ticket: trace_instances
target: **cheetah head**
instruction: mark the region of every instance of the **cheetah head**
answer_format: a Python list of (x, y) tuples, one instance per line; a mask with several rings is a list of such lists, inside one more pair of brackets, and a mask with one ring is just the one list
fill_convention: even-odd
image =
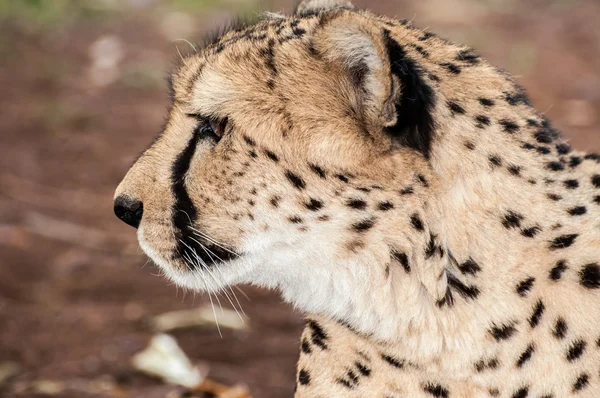
[[(418, 67), (403, 59), (402, 48), (382, 19), (353, 9), (347, 1), (303, 1), (293, 17), (272, 16), (251, 26), (232, 30), (197, 52), (184, 58), (170, 79), (172, 102), (164, 131), (130, 169), (115, 193), (115, 214), (136, 228), (141, 247), (171, 280), (194, 290), (214, 292), (232, 284), (247, 283), (279, 289), (285, 298), (305, 311), (325, 313), (347, 321), (363, 306), (372, 307), (374, 299), (367, 299), (391, 277), (403, 278), (410, 266), (412, 248), (423, 243), (410, 231), (426, 229), (419, 215), (427, 199), (423, 187), (432, 183), (428, 155), (433, 97), (427, 86), (419, 86)], [(403, 267), (389, 267), (394, 261)]]

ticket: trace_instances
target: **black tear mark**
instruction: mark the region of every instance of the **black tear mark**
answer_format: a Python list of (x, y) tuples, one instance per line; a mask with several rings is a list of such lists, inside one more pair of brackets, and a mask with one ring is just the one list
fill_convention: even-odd
[(520, 368), (527, 362), (531, 359), (532, 356), (535, 351), (535, 348), (533, 344), (530, 344), (526, 349), (520, 356), (516, 364), (517, 367)]
[(529, 321), (531, 328), (534, 328), (539, 325), (539, 323), (543, 314), (545, 310), (545, 306), (543, 302), (539, 299), (534, 308), (534, 311), (529, 320)]
[(551, 242), (550, 246), (550, 250), (555, 250), (564, 249), (569, 247), (573, 245), (576, 240), (578, 236), (578, 234), (568, 234), (570, 235), (566, 235), (560, 236), (556, 238)]
[(588, 289), (600, 289), (600, 266), (595, 263), (591, 263), (593, 264), (588, 264), (583, 267), (579, 274), (580, 278), (580, 282), (582, 286)]
[(423, 72), (416, 62), (408, 57), (401, 45), (391, 37), (390, 30), (384, 30), (384, 38), (392, 73), (400, 79), (402, 86), (402, 100), (396, 103), (397, 123), (385, 130), (392, 136), (399, 140), (402, 144), (419, 151), (428, 159), (430, 155), (431, 145), (434, 134), (434, 122), (432, 114), (435, 104), (435, 95), (432, 89), (425, 81), (422, 76)]
[(288, 169), (285, 173), (286, 177), (295, 188), (301, 190), (305, 189), (306, 185), (304, 180), (301, 177), (294, 173), (289, 170)]
[(517, 331), (516, 327), (514, 326), (514, 322), (498, 326), (495, 325), (490, 329), (490, 333), (494, 339), (498, 342), (505, 340), (507, 340), (513, 336)]

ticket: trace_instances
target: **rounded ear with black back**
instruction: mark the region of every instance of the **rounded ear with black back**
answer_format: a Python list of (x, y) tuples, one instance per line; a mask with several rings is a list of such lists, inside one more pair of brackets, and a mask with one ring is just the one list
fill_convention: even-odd
[(348, 0), (302, 0), (296, 8), (295, 13), (299, 15), (304, 15), (318, 12), (322, 11), (326, 11), (338, 8), (354, 9), (353, 4)]
[(380, 29), (367, 19), (357, 15), (346, 18), (332, 18), (323, 23), (322, 28), (315, 35), (313, 43), (314, 48), (334, 69), (341, 70), (355, 95), (356, 100), (353, 106), (354, 113), (358, 115), (367, 129), (374, 134), (395, 125), (397, 121), (396, 112), (396, 102), (399, 92), (399, 83), (392, 75), (387, 53), (385, 38)]
[(376, 134), (383, 132), (396, 146), (413, 148), (429, 159), (435, 129), (433, 114), (436, 100), (434, 92), (422, 67), (408, 55), (404, 48), (391, 31), (379, 25), (363, 15), (356, 13), (346, 13), (345, 15), (325, 18), (321, 29), (315, 34), (314, 47), (327, 61), (343, 70), (353, 85), (358, 98), (355, 110), (371, 133)]

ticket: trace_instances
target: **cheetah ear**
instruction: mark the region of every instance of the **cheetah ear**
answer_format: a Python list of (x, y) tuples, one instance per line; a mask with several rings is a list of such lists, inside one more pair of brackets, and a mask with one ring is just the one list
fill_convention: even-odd
[(352, 93), (350, 101), (354, 112), (366, 123), (367, 127), (386, 128), (395, 125), (397, 121), (395, 104), (399, 89), (398, 79), (392, 76), (385, 43), (385, 39), (380, 29), (368, 20), (359, 16), (350, 15), (349, 18), (332, 18), (324, 24), (323, 28), (315, 34), (314, 49), (337, 70), (341, 71), (352, 87), (348, 91)]
[(317, 12), (326, 11), (338, 8), (354, 9), (353, 4), (348, 0), (302, 0), (297, 6), (294, 13), (298, 15), (304, 15)]

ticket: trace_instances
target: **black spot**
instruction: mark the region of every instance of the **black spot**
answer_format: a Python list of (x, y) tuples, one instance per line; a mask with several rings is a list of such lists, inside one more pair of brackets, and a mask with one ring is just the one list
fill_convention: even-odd
[(559, 316), (552, 331), (552, 333), (556, 339), (563, 339), (566, 335), (568, 330), (568, 326), (564, 318), (560, 317)]
[(521, 231), (521, 234), (526, 237), (530, 238), (534, 238), (541, 230), (541, 228), (537, 226), (533, 226), (535, 227), (528, 228)]
[(580, 278), (580, 282), (583, 287), (590, 289), (600, 289), (600, 266), (595, 263), (590, 264), (586, 264), (583, 268), (579, 273)]
[(454, 101), (448, 101), (447, 104), (453, 115), (460, 114), (465, 114), (466, 112), (464, 108), (456, 102)]
[(417, 40), (421, 41), (425, 41), (429, 39), (430, 38), (435, 37), (435, 34), (431, 32), (426, 32)]
[(352, 225), (352, 229), (356, 232), (365, 232), (369, 230), (373, 227), (375, 223), (375, 219), (373, 218), (369, 218), (371, 219), (366, 219), (359, 222), (355, 223)]
[(253, 139), (246, 135), (244, 135), (243, 138), (246, 143), (251, 146), (256, 146), (256, 142)]
[(512, 165), (508, 167), (508, 169), (509, 173), (515, 176), (520, 176), (521, 171), (521, 167), (519, 166)]
[(545, 310), (545, 306), (541, 300), (538, 300), (538, 301), (535, 307), (534, 306), (534, 311), (529, 320), (530, 325), (533, 329), (534, 328), (538, 325)]
[(321, 178), (325, 179), (326, 177), (326, 173), (322, 168), (317, 165), (314, 164), (310, 164), (309, 166), (311, 170)]
[(400, 191), (400, 195), (404, 196), (405, 195), (409, 195), (414, 193), (414, 189), (411, 187), (407, 187)]
[(484, 128), (484, 126), (488, 126), (491, 125), (491, 120), (488, 116), (482, 115), (477, 115), (475, 118), (478, 124), (477, 125), (478, 128)]
[(434, 234), (430, 234), (430, 238), (427, 246), (425, 251), (425, 255), (426, 259), (430, 258), (435, 254), (437, 250), (436, 241), (435, 242), (436, 237)]
[(276, 162), (279, 162), (279, 158), (276, 154), (269, 150), (265, 150), (265, 155), (270, 159)]
[(305, 339), (303, 339), (301, 345), (301, 349), (303, 353), (307, 354), (311, 354), (312, 352), (309, 341)]
[(537, 152), (544, 155), (552, 153), (550, 152), (552, 151), (548, 148), (544, 146), (537, 146), (536, 149)]
[(385, 130), (392, 136), (396, 138), (402, 144), (419, 151), (428, 159), (434, 134), (434, 122), (432, 113), (435, 106), (435, 93), (423, 78), (423, 71), (415, 61), (408, 57), (402, 46), (392, 38), (389, 30), (384, 30), (384, 38), (392, 73), (401, 81), (402, 91), (402, 98), (411, 100), (400, 100), (396, 105), (397, 123)]
[(488, 158), (490, 162), (493, 166), (501, 166), (502, 162), (501, 158), (495, 155), (493, 155)]
[(566, 355), (566, 359), (570, 362), (572, 362), (578, 359), (582, 356), (585, 351), (587, 344), (585, 341), (581, 340), (575, 340), (568, 349)]
[(394, 208), (394, 204), (388, 201), (384, 201), (386, 202), (381, 202), (377, 205), (377, 209), (381, 211), (388, 211)]
[(359, 362), (355, 362), (355, 366), (361, 375), (369, 377), (371, 373), (371, 369), (365, 365)]
[(583, 161), (583, 160), (581, 157), (577, 156), (571, 156), (570, 160), (569, 161), (569, 166), (572, 168), (574, 168), (580, 165)]
[(249, 156), (253, 158), (257, 158), (258, 156), (255, 150), (251, 149), (253, 150), (248, 151)]
[(599, 163), (600, 163), (600, 154), (594, 153), (590, 153), (586, 155), (583, 157), (587, 160), (593, 160)]
[(299, 384), (304, 385), (309, 385), (311, 380), (310, 375), (307, 370), (301, 369), (298, 376), (298, 380)]
[(485, 98), (479, 98), (479, 101), (481, 105), (485, 106), (490, 107), (495, 105), (495, 102), (493, 100)]
[(391, 254), (394, 259), (400, 263), (407, 273), (410, 273), (411, 269), (409, 262), (408, 256), (405, 253), (399, 252), (394, 249), (393, 248)]
[(526, 297), (533, 286), (535, 282), (535, 278), (531, 277), (522, 281), (517, 284), (516, 291), (520, 296), (525, 297)]
[(596, 196), (594, 199), (594, 203), (599, 204), (600, 206), (600, 195)]
[(504, 119), (499, 121), (499, 124), (503, 127), (504, 131), (511, 134), (516, 132), (519, 130), (519, 126), (515, 122), (508, 120)]
[(571, 179), (563, 182), (564, 186), (568, 189), (575, 189), (579, 187), (579, 183), (577, 180)]
[(565, 167), (564, 166), (561, 162), (553, 161), (554, 162), (549, 162), (546, 167), (551, 170), (554, 171), (560, 171), (564, 170)]
[(288, 170), (284, 173), (286, 177), (294, 187), (300, 190), (301, 190), (305, 189), (306, 185), (304, 181), (301, 177), (294, 173)]
[(337, 381), (336, 382), (340, 384), (349, 389), (353, 389), (354, 387), (355, 386), (348, 381), (344, 379), (339, 378), (335, 380)]
[(390, 365), (398, 369), (403, 369), (405, 366), (405, 361), (403, 360), (398, 360), (398, 359), (391, 356), (385, 354), (381, 354), (381, 358)]
[(531, 103), (529, 99), (526, 94), (522, 91), (515, 93), (505, 93), (505, 99), (509, 104), (514, 106), (520, 104), (531, 105)]
[(534, 134), (535, 139), (540, 143), (549, 144), (553, 142), (553, 137), (550, 131), (546, 129), (543, 128), (538, 131)]
[(558, 201), (562, 200), (562, 197), (560, 195), (554, 194), (549, 194), (546, 196), (550, 199), (554, 201)]
[(453, 63), (447, 62), (445, 63), (441, 63), (440, 66), (445, 68), (453, 74), (460, 74), (461, 70), (461, 68), (457, 65)]
[(593, 177), (592, 175), (591, 181), (595, 188), (600, 188), (600, 175), (594, 175)]
[(447, 277), (448, 279), (448, 283), (449, 287), (457, 291), (462, 297), (471, 299), (475, 299), (480, 295), (480, 291), (477, 287), (472, 285), (468, 286), (466, 285), (452, 274), (448, 273)]
[(309, 202), (307, 203), (305, 203), (305, 207), (309, 210), (313, 211), (317, 211), (323, 208), (324, 205), (322, 201), (317, 199), (311, 198)]
[(497, 358), (493, 358), (487, 361), (482, 359), (475, 364), (475, 368), (477, 372), (482, 372), (487, 369), (495, 369), (499, 366), (499, 362)]
[(466, 62), (472, 65), (477, 65), (480, 61), (480, 56), (472, 52), (472, 50), (468, 49), (466, 50), (462, 50), (457, 54), (456, 59), (457, 61), (461, 61)]
[(346, 203), (347, 206), (358, 210), (363, 210), (367, 207), (367, 203), (363, 200), (357, 199), (349, 199)]
[(583, 373), (578, 377), (576, 381), (573, 385), (573, 389), (572, 390), (574, 393), (583, 389), (589, 384), (589, 376), (587, 373)]
[(421, 219), (418, 214), (415, 214), (411, 216), (411, 224), (416, 230), (420, 231), (424, 231), (424, 225)]
[(525, 398), (528, 396), (529, 392), (529, 387), (523, 387), (518, 390), (512, 395), (512, 398)]
[(562, 275), (567, 269), (568, 268), (567, 264), (565, 260), (561, 260), (557, 262), (557, 264), (550, 270), (549, 274), (549, 278), (554, 281), (557, 281), (561, 279)]
[(583, 215), (587, 213), (587, 208), (584, 206), (577, 206), (568, 210), (568, 213), (572, 216), (578, 216)]
[(474, 150), (476, 148), (474, 143), (470, 141), (465, 141), (464, 144), (465, 147), (470, 150)]
[(507, 324), (499, 326), (494, 325), (490, 330), (491, 335), (495, 340), (499, 342), (503, 340), (506, 340), (513, 336), (517, 331), (513, 323), (509, 323), (511, 324)]
[(324, 350), (328, 349), (326, 342), (328, 340), (328, 336), (323, 329), (317, 322), (313, 320), (309, 320), (308, 325), (311, 330), (311, 339), (312, 343)]
[(270, 200), (271, 205), (275, 208), (277, 208), (279, 207), (279, 203), (281, 199), (281, 198), (277, 196), (273, 196)]
[(563, 155), (567, 154), (571, 151), (571, 147), (567, 144), (563, 144), (557, 144), (556, 146), (557, 153)]
[(341, 181), (345, 183), (348, 183), (349, 182), (349, 178), (346, 176), (342, 174), (336, 174), (336, 177)]
[(294, 224), (298, 224), (303, 223), (303, 219), (298, 216), (293, 216), (288, 218), (289, 222), (293, 223)]
[(531, 343), (527, 348), (520, 356), (516, 364), (517, 367), (522, 367), (526, 362), (530, 360), (535, 350), (535, 347)]
[(496, 388), (490, 388), (488, 391), (491, 397), (496, 397), (500, 396), (500, 390)]
[(513, 228), (519, 228), (521, 225), (521, 221), (525, 218), (520, 214), (516, 213), (512, 211), (510, 211), (504, 216), (503, 223), (504, 227), (508, 229)]
[(420, 173), (417, 177), (418, 181), (425, 187), (429, 187), (429, 184), (426, 178), (426, 177), (421, 174)]
[(468, 260), (458, 266), (459, 270), (464, 274), (476, 275), (477, 273), (481, 271), (481, 267), (473, 260), (469, 258)]
[(578, 234), (568, 234), (570, 235), (566, 235), (560, 236), (556, 238), (550, 243), (550, 247), (548, 247), (552, 250), (564, 249), (569, 247), (573, 245), (578, 236)]
[(424, 385), (423, 390), (431, 395), (436, 398), (448, 398), (449, 396), (449, 390), (442, 386), (443, 385), (429, 383), (429, 384)]

